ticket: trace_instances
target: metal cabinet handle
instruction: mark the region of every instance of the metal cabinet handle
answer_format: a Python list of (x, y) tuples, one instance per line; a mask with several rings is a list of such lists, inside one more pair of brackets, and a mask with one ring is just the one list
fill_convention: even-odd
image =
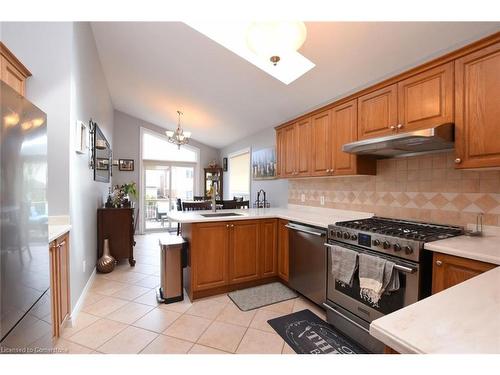
[(324, 236), (327, 234), (322, 232), (317, 232), (311, 231), (293, 226), (287, 224), (285, 227), (296, 231), (302, 232), (320, 237)]
[(229, 224), (226, 224), (226, 228), (229, 228)]
[(391, 125), (389, 128), (392, 130), (396, 130), (396, 126), (395, 125)]
[(231, 228), (234, 227), (234, 224), (231, 224), (230, 226)]
[(66, 241), (64, 241), (62, 242), (57, 245), (57, 248), (60, 248), (66, 244)]
[(460, 159), (462, 158), (456, 158), (454, 161), (455, 164), (460, 164), (462, 160)]
[(397, 129), (402, 129), (403, 128), (403, 124), (398, 124), (397, 127)]
[(438, 260), (437, 259), (436, 264), (437, 266), (441, 266), (442, 265), (442, 261)]

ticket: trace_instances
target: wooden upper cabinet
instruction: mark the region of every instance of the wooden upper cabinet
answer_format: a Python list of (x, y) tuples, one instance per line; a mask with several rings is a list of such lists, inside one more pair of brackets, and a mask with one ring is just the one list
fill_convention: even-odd
[(31, 76), (31, 74), (27, 68), (12, 54), (2, 42), (0, 42), (0, 79), (6, 83), (10, 86), (21, 95), (25, 96), (25, 83), (27, 78)]
[(288, 282), (289, 276), (289, 231), (287, 227), (288, 222), (287, 220), (279, 219), (278, 228), (278, 276), (282, 279)]
[(284, 128), (283, 131), (284, 132), (283, 137), (284, 137), (283, 142), (284, 149), (283, 154), (283, 166), (281, 172), (284, 177), (292, 177), (296, 175), (296, 144), (297, 140), (296, 129), (295, 123)]
[(193, 276), (193, 290), (197, 291), (207, 289), (223, 286), (228, 284), (229, 237), (229, 224), (225, 222), (217, 222), (215, 223), (204, 223), (196, 224), (193, 235), (193, 241), (191, 245)]
[(272, 219), (268, 220), (261, 220), (260, 225), (259, 237), (260, 245), (260, 277), (269, 277), (277, 275), (278, 269), (278, 254), (277, 250), (278, 242), (278, 223), (277, 219)]
[(335, 175), (347, 175), (356, 173), (356, 156), (342, 151), (342, 146), (347, 143), (353, 142), (357, 140), (357, 99), (353, 100), (333, 108), (331, 112), (332, 118), (332, 140), (333, 144), (332, 151), (332, 164)]
[(358, 98), (358, 139), (363, 139), (394, 134), (398, 121), (398, 109), (397, 84), (393, 84), (362, 96)]
[(412, 131), (447, 123), (453, 123), (454, 119), (453, 103), (454, 91), (454, 67), (453, 62), (428, 70), (404, 80), (398, 83), (398, 120), (399, 131)]
[(312, 152), (311, 175), (315, 176), (330, 175), (333, 170), (331, 162), (331, 146), (332, 142), (331, 121), (331, 114), (330, 109), (317, 114), (312, 117)]
[(500, 167), (500, 42), (455, 60), (455, 82), (456, 86), (455, 101), (456, 168)]
[(433, 260), (432, 293), (434, 294), (465, 281), (482, 273), (490, 270), (496, 267), (496, 265), (479, 261), (464, 258), (455, 256), (438, 253), (433, 253)]
[(311, 163), (311, 118), (306, 118), (296, 123), (296, 135), (297, 133), (296, 142), (296, 153), (297, 157), (296, 164), (296, 175), (301, 176), (307, 175), (310, 173)]
[(230, 223), (230, 241), (229, 264), (229, 283), (231, 284), (255, 280), (260, 277), (259, 270), (260, 255), (259, 252), (259, 221), (253, 220), (243, 221)]
[(285, 151), (284, 142), (284, 130), (279, 128), (276, 132), (276, 152), (277, 168), (276, 173), (277, 177), (283, 177), (283, 174), (282, 170), (284, 165), (284, 158), (285, 160), (283, 153)]

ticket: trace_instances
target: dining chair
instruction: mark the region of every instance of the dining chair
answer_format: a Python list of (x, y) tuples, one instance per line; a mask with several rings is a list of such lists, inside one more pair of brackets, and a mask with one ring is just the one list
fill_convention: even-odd
[(238, 202), (234, 200), (223, 200), (222, 203), (223, 209), (235, 209), (237, 208), (237, 204)]
[(249, 207), (249, 200), (245, 201), (238, 201), (234, 202), (236, 203), (236, 208), (241, 209), (248, 209)]

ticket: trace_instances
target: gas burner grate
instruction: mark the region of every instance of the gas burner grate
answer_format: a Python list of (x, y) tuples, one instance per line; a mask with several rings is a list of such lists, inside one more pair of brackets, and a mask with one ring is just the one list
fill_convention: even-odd
[(378, 217), (365, 219), (339, 222), (335, 223), (338, 226), (359, 230), (367, 232), (371, 232), (396, 237), (426, 242), (452, 237), (463, 234), (463, 228), (454, 226), (441, 225), (416, 222)]

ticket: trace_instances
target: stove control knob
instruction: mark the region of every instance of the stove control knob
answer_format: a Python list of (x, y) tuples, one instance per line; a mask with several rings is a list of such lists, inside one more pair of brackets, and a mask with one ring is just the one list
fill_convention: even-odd
[(401, 245), (397, 243), (393, 245), (393, 248), (395, 252), (397, 252), (401, 251)]
[(409, 255), (413, 253), (413, 251), (412, 246), (411, 248), (408, 244), (407, 246), (404, 246), (404, 250), (407, 255)]
[(357, 240), (357, 235), (355, 234), (351, 234), (350, 237), (351, 240)]
[(337, 231), (336, 234), (337, 238), (341, 238), (342, 236), (342, 231)]
[(388, 241), (384, 241), (382, 245), (384, 249), (386, 249), (390, 248), (391, 245), (390, 244)]
[(350, 234), (348, 232), (344, 232), (343, 237), (344, 239), (348, 240), (350, 238)]
[(372, 244), (375, 246), (378, 246), (376, 247), (380, 246), (381, 243), (379, 239), (374, 239), (376, 240), (373, 240)]

